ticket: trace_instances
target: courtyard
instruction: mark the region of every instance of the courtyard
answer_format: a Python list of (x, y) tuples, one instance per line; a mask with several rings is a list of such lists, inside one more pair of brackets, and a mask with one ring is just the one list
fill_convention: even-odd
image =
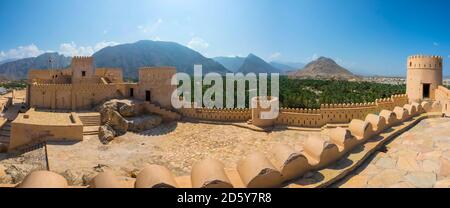
[(47, 148), (50, 170), (62, 174), (74, 184), (82, 184), (83, 180), (105, 170), (111, 170), (126, 180), (133, 177), (147, 164), (156, 164), (166, 166), (177, 176), (190, 175), (191, 166), (196, 162), (208, 157), (218, 159), (225, 164), (226, 169), (235, 169), (237, 162), (247, 154), (254, 151), (260, 151), (266, 154), (269, 159), (273, 159), (270, 151), (273, 145), (279, 143), (287, 144), (301, 151), (303, 142), (307, 139), (309, 134), (322, 134), (318, 132), (311, 132), (292, 130), (282, 130), (269, 133), (255, 131), (229, 124), (225, 125), (185, 122), (171, 122), (138, 134), (130, 132), (114, 139), (111, 143), (105, 145), (100, 142), (97, 136), (85, 137), (84, 141), (76, 143), (48, 143)]

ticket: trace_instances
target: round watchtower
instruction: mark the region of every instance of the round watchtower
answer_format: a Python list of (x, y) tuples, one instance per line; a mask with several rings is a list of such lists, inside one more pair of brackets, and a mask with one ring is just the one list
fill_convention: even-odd
[(407, 94), (410, 102), (416, 102), (429, 99), (434, 99), (434, 90), (437, 89), (439, 85), (442, 85), (443, 81), (443, 58), (439, 56), (416, 55), (408, 57), (407, 63)]

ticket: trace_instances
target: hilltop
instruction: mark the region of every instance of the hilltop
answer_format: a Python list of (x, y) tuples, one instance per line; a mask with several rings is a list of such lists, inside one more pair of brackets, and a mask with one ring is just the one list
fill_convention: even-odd
[(298, 78), (319, 79), (334, 79), (343, 80), (358, 79), (358, 77), (348, 70), (339, 65), (332, 59), (324, 57), (321, 57), (313, 61), (308, 64), (301, 70), (296, 71), (289, 73), (289, 76), (293, 78)]

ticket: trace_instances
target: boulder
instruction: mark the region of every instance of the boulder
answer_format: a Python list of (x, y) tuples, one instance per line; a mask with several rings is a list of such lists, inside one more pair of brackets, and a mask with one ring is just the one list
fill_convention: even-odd
[(134, 104), (125, 103), (121, 103), (120, 102), (118, 111), (122, 116), (127, 117), (132, 117), (136, 115), (136, 109)]
[(99, 137), (100, 141), (104, 144), (106, 144), (113, 140), (116, 136), (116, 132), (115, 131), (111, 126), (107, 125), (104, 125), (99, 128)]
[(116, 111), (111, 111), (109, 121), (109, 123), (111, 126), (116, 132), (116, 136), (125, 134), (128, 130), (129, 125), (128, 121), (124, 118)]
[(128, 126), (128, 130), (134, 132), (141, 132), (155, 127), (161, 124), (162, 120), (163, 119), (159, 116), (155, 115), (143, 115), (145, 116), (134, 117), (128, 120), (129, 124)]

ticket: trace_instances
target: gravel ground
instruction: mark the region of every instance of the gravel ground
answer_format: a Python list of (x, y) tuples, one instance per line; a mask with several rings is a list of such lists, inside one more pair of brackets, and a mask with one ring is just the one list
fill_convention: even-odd
[(91, 175), (103, 169), (111, 169), (121, 176), (132, 177), (146, 164), (158, 164), (168, 167), (176, 176), (188, 175), (194, 163), (207, 157), (211, 157), (222, 161), (228, 169), (234, 169), (238, 160), (253, 151), (262, 151), (271, 159), (269, 152), (272, 146), (277, 143), (285, 143), (300, 150), (303, 143), (309, 134), (320, 134), (320, 132), (305, 132), (290, 130), (277, 131), (272, 133), (258, 132), (231, 125), (225, 125), (180, 122), (164, 124), (151, 130), (145, 131), (140, 134), (130, 133), (117, 138), (108, 145), (102, 145), (96, 136), (86, 138), (83, 142), (72, 144), (48, 144), (49, 163), (52, 170), (73, 178), (76, 184), (81, 183), (83, 176)]

